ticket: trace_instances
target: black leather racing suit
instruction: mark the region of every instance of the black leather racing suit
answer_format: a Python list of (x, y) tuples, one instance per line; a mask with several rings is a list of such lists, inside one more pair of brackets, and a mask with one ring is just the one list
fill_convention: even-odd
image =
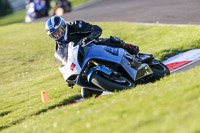
[[(70, 22), (67, 23), (68, 29), (68, 37), (66, 43), (71, 42), (77, 43), (81, 40), (85, 38), (89, 38), (91, 40), (95, 39), (99, 41), (96, 42), (97, 45), (104, 45), (116, 47), (124, 48), (125, 43), (123, 41), (116, 37), (110, 36), (112, 37), (104, 39), (102, 38), (99, 39), (99, 38), (102, 33), (102, 29), (98, 26), (96, 25), (92, 25), (88, 23), (81, 20), (78, 20)], [(60, 45), (57, 41), (56, 45)]]

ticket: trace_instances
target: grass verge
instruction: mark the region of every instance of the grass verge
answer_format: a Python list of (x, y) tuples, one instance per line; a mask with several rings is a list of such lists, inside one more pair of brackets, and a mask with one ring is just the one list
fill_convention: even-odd
[(171, 132), (192, 133), (200, 131), (199, 123), (200, 121), (199, 111), (200, 107), (200, 86), (199, 82), (200, 74), (199, 75), (200, 68), (198, 68), (187, 72), (174, 75), (165, 78), (153, 84), (144, 86), (139, 86), (134, 89), (117, 93), (113, 95), (105, 96), (98, 99), (93, 98), (86, 101), (86, 102), (71, 106), (66, 106), (62, 108), (58, 108), (47, 112), (38, 116), (34, 116), (18, 125), (12, 127), (7, 130), (3, 130), (6, 132), (19, 132), (17, 131), (26, 132), (48, 132), (57, 133), (61, 132), (80, 133), (78, 132), (84, 133), (93, 132), (97, 133), (108, 132), (130, 133), (134, 132), (138, 133), (145, 132), (143, 133), (156, 132), (164, 132), (168, 133)]

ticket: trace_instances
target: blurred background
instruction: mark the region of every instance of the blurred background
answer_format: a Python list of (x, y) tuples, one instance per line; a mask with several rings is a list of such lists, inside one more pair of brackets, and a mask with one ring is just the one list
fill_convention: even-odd
[(8, 2), (11, 8), (13, 13), (20, 11), (25, 9), (25, 3), (26, 5), (25, 0), (4, 0), (2, 1), (7, 1), (7, 4)]
[(19, 11), (25, 10), (27, 5), (28, 4), (32, 2), (35, 4), (37, 5), (35, 6), (40, 6), (44, 5), (46, 6), (50, 6), (50, 3), (52, 7), (54, 7), (60, 3), (58, 2), (63, 2), (65, 1), (69, 3), (71, 3), (67, 0), (50, 0), (52, 1), (48, 0), (1, 0), (0, 3), (0, 17), (13, 13), (15, 13)]
[(7, 0), (1, 0), (0, 3), (0, 16), (4, 16), (8, 14), (12, 13), (12, 8), (11, 10), (10, 2)]
[(56, 15), (63, 16), (67, 21), (71, 21), (79, 19), (91, 22), (100, 22), (121, 21), (138, 23), (169, 24), (179, 24), (200, 25), (200, 18), (198, 17), (200, 12), (200, 0), (150, 0), (152, 1), (144, 0), (0, 0), (0, 26), (9, 24), (14, 23), (20, 23), (24, 22), (28, 23), (35, 22), (45, 22), (49, 16)]
[(30, 23), (39, 18), (55, 15), (57, 15), (61, 16), (66, 13), (69, 12), (71, 12), (73, 7), (86, 3), (92, 0), (1, 0), (0, 3), (0, 26), (9, 24), (21, 22)]

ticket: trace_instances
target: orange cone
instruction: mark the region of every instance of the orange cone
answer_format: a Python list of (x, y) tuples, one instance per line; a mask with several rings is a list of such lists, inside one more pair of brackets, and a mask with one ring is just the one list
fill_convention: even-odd
[(45, 91), (41, 91), (42, 101), (42, 102), (46, 102), (50, 100), (49, 99)]

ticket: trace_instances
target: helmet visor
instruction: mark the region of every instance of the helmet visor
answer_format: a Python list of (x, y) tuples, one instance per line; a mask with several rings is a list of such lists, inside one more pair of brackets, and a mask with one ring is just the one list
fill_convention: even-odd
[(64, 37), (64, 32), (65, 32), (63, 28), (61, 27), (59, 28), (54, 32), (52, 34), (52, 38), (55, 40), (59, 40), (63, 35)]

